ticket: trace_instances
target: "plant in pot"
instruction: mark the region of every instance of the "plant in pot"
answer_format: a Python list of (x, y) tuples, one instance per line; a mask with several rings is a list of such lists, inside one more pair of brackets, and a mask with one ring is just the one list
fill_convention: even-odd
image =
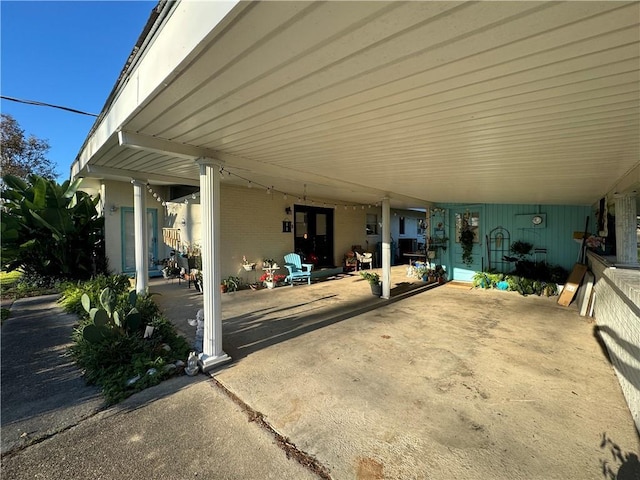
[(220, 288), (222, 293), (233, 292), (237, 290), (241, 282), (240, 278), (232, 276), (229, 276), (221, 281)]
[(244, 270), (247, 271), (251, 271), (255, 269), (256, 263), (254, 262), (249, 262), (246, 257), (246, 256), (243, 255), (243, 261), (242, 265)]
[(440, 284), (446, 283), (447, 279), (447, 274), (445, 268), (441, 265), (436, 265), (435, 272), (435, 276), (437, 280)]
[(276, 275), (274, 271), (270, 271), (265, 273), (260, 277), (260, 281), (269, 289), (273, 289), (278, 283), (283, 281), (286, 279), (286, 275), (281, 274), (277, 274)]
[(373, 295), (378, 297), (382, 295), (382, 286), (379, 275), (376, 273), (361, 271), (360, 276), (369, 283)]
[(472, 254), (474, 238), (474, 233), (471, 229), (467, 221), (463, 219), (462, 227), (460, 232), (459, 241), (462, 248), (462, 260), (464, 264), (469, 266), (473, 263), (473, 259)]
[(415, 273), (417, 278), (425, 281), (432, 282), (436, 280), (436, 276), (434, 270), (425, 265), (422, 265), (415, 268)]

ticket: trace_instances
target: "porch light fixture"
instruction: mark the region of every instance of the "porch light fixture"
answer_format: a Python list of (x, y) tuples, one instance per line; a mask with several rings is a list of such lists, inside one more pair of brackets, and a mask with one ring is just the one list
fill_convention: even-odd
[(110, 206), (109, 211), (112, 213), (114, 213), (118, 211), (118, 206), (117, 206), (114, 204)]

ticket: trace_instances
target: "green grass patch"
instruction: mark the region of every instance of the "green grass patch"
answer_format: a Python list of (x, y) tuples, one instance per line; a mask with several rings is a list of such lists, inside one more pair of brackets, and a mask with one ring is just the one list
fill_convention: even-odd
[(10, 272), (0, 271), (0, 286), (4, 290), (13, 287), (19, 280), (22, 276), (22, 272), (16, 270)]
[(10, 315), (10, 310), (6, 308), (1, 308), (0, 311), (1, 318), (1, 322), (4, 322)]
[(0, 285), (2, 298), (15, 299), (57, 293), (61, 291), (62, 279), (34, 274), (26, 274), (17, 270), (9, 272), (0, 272)]

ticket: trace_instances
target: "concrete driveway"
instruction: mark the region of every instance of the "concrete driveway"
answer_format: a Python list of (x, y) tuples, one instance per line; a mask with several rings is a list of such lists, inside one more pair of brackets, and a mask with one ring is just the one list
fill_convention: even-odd
[[(593, 334), (594, 322), (577, 314), (575, 307), (558, 307), (555, 298), (525, 297), (509, 292), (471, 290), (467, 287), (445, 285), (386, 302), (372, 297), (367, 284), (355, 276), (308, 286), (284, 287), (269, 291), (244, 291), (223, 295), (224, 347), (235, 361), (214, 374), (216, 380), (265, 418), (272, 427), (301, 450), (315, 457), (334, 479), (602, 479), (602, 461), (617, 469), (609, 450), (600, 446), (605, 434), (626, 452), (640, 452), (637, 433), (610, 364)], [(185, 319), (194, 317), (202, 297), (180, 285), (157, 282), (153, 288), (164, 293), (158, 298), (178, 327), (193, 335)], [(406, 291), (404, 267), (394, 268), (393, 281)]]

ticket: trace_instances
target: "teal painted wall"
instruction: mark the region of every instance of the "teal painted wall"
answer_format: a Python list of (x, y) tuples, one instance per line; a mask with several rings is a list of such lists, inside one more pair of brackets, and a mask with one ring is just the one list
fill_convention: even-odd
[[(536, 247), (547, 249), (546, 261), (551, 264), (557, 264), (570, 271), (578, 258), (580, 244), (573, 240), (573, 231), (584, 231), (586, 218), (590, 216), (590, 232), (595, 220), (590, 206), (536, 205), (514, 204), (478, 204), (474, 205), (454, 204), (442, 204), (437, 207), (448, 209), (443, 216), (433, 215), (430, 226), (431, 232), (443, 218), (449, 239), (449, 247), (442, 257), (442, 261), (449, 273), (449, 279), (470, 281), (475, 271), (488, 266), (486, 241), (485, 237), (495, 227), (501, 226), (509, 230), (511, 243), (519, 240), (531, 243)], [(454, 212), (467, 209), (471, 211), (479, 211), (483, 214), (480, 223), (480, 244), (474, 248), (474, 255), (481, 257), (474, 262), (474, 268), (467, 267), (461, 262), (459, 244), (455, 244), (455, 221)], [(546, 221), (542, 228), (529, 224), (526, 217), (517, 216), (524, 215), (546, 214)], [(545, 259), (540, 255), (539, 260)]]

